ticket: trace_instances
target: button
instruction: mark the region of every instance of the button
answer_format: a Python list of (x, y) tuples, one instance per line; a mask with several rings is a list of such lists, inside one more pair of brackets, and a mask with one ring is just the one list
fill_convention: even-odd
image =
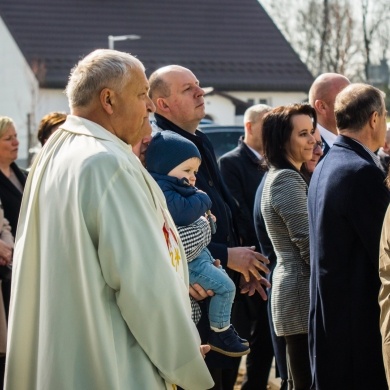
[(209, 186), (213, 187), (213, 181), (211, 180), (208, 181)]

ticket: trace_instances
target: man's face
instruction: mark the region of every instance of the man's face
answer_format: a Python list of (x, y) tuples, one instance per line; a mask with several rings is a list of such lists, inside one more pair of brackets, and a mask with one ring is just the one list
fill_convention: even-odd
[(115, 103), (113, 107), (114, 112), (112, 120), (114, 133), (120, 139), (128, 144), (134, 145), (141, 141), (144, 137), (150, 136), (151, 132), (151, 127), (149, 119), (149, 113), (155, 111), (155, 107), (148, 95), (149, 85), (144, 72), (140, 69), (136, 69), (132, 71), (131, 78), (127, 82), (121, 92), (114, 93)]
[(385, 103), (383, 100), (383, 114), (379, 116), (378, 121), (378, 144), (379, 144), (378, 148), (383, 146), (384, 145), (386, 141), (387, 125), (387, 112), (385, 108)]
[(185, 130), (189, 130), (196, 129), (201, 119), (205, 117), (204, 93), (203, 89), (199, 87), (199, 82), (193, 73), (189, 70), (185, 68), (181, 68), (170, 72), (165, 75), (166, 80), (170, 87), (170, 96), (164, 99), (165, 104), (169, 107), (169, 112), (162, 114), (170, 120)]

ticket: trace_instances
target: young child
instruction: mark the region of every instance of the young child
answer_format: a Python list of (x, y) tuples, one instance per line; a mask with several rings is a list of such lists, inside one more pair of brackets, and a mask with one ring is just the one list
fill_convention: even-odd
[[(205, 213), (211, 209), (211, 201), (207, 194), (199, 190), (195, 186), (197, 172), (201, 163), (201, 156), (195, 144), (174, 132), (166, 130), (155, 134), (150, 143), (146, 152), (146, 168), (157, 182), (164, 193), (169, 210), (175, 223), (178, 227), (194, 224), (199, 227), (199, 219), (205, 219)], [(223, 268), (214, 266), (214, 259), (206, 247), (212, 237), (209, 232), (209, 238), (198, 256), (188, 263), (190, 284), (198, 283), (206, 290), (213, 290), (215, 294), (211, 299), (208, 312), (211, 330), (208, 343), (211, 349), (228, 356), (238, 357), (249, 353), (250, 351), (247, 341), (239, 337), (230, 322), (231, 310), (235, 294), (235, 285)], [(206, 222), (203, 226), (210, 231), (210, 225)]]

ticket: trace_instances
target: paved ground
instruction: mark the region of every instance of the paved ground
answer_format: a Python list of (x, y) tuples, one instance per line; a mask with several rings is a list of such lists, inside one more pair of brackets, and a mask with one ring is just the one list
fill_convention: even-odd
[[(271, 369), (270, 376), (268, 386), (268, 390), (279, 390), (280, 388), (280, 378), (275, 378), (274, 362)], [(245, 374), (245, 356), (243, 359), (242, 357), (239, 373), (236, 384), (234, 390), (240, 390), (242, 381)]]

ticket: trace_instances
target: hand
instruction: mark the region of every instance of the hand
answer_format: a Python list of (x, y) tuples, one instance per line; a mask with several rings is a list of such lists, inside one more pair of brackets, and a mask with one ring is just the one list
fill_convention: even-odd
[(210, 350), (210, 346), (208, 345), (201, 345), (200, 348), (201, 353), (203, 357), (204, 359), (207, 352), (208, 353)]
[(2, 260), (6, 262), (6, 264), (2, 264), (0, 265), (5, 265), (11, 262), (12, 258), (12, 247), (7, 244), (7, 243), (0, 239), (0, 258), (2, 258)]
[(200, 301), (204, 299), (209, 297), (214, 296), (214, 292), (211, 290), (206, 290), (198, 284), (196, 282), (194, 285), (190, 285), (189, 288), (189, 293), (195, 301)]
[(215, 215), (210, 212), (208, 215), (211, 217), (214, 222), (216, 222), (216, 218)]
[(269, 260), (260, 253), (255, 251), (255, 247), (236, 247), (232, 248), (228, 248), (228, 261), (227, 266), (231, 269), (235, 271), (240, 272), (244, 277), (246, 282), (250, 282), (250, 276), (253, 275), (256, 279), (260, 281), (262, 277), (258, 271), (262, 271), (266, 273), (270, 272), (268, 268), (263, 264), (269, 264)]
[(251, 275), (249, 283), (248, 281), (247, 283), (242, 275), (241, 274), (240, 281), (240, 289), (241, 289), (240, 293), (242, 294), (246, 294), (246, 293), (250, 296), (254, 295), (256, 291), (257, 291), (263, 300), (267, 300), (268, 299), (267, 294), (262, 286), (263, 285), (268, 288), (272, 287), (271, 286), (271, 285), (267, 279), (263, 277), (262, 276), (260, 280), (258, 280)]

